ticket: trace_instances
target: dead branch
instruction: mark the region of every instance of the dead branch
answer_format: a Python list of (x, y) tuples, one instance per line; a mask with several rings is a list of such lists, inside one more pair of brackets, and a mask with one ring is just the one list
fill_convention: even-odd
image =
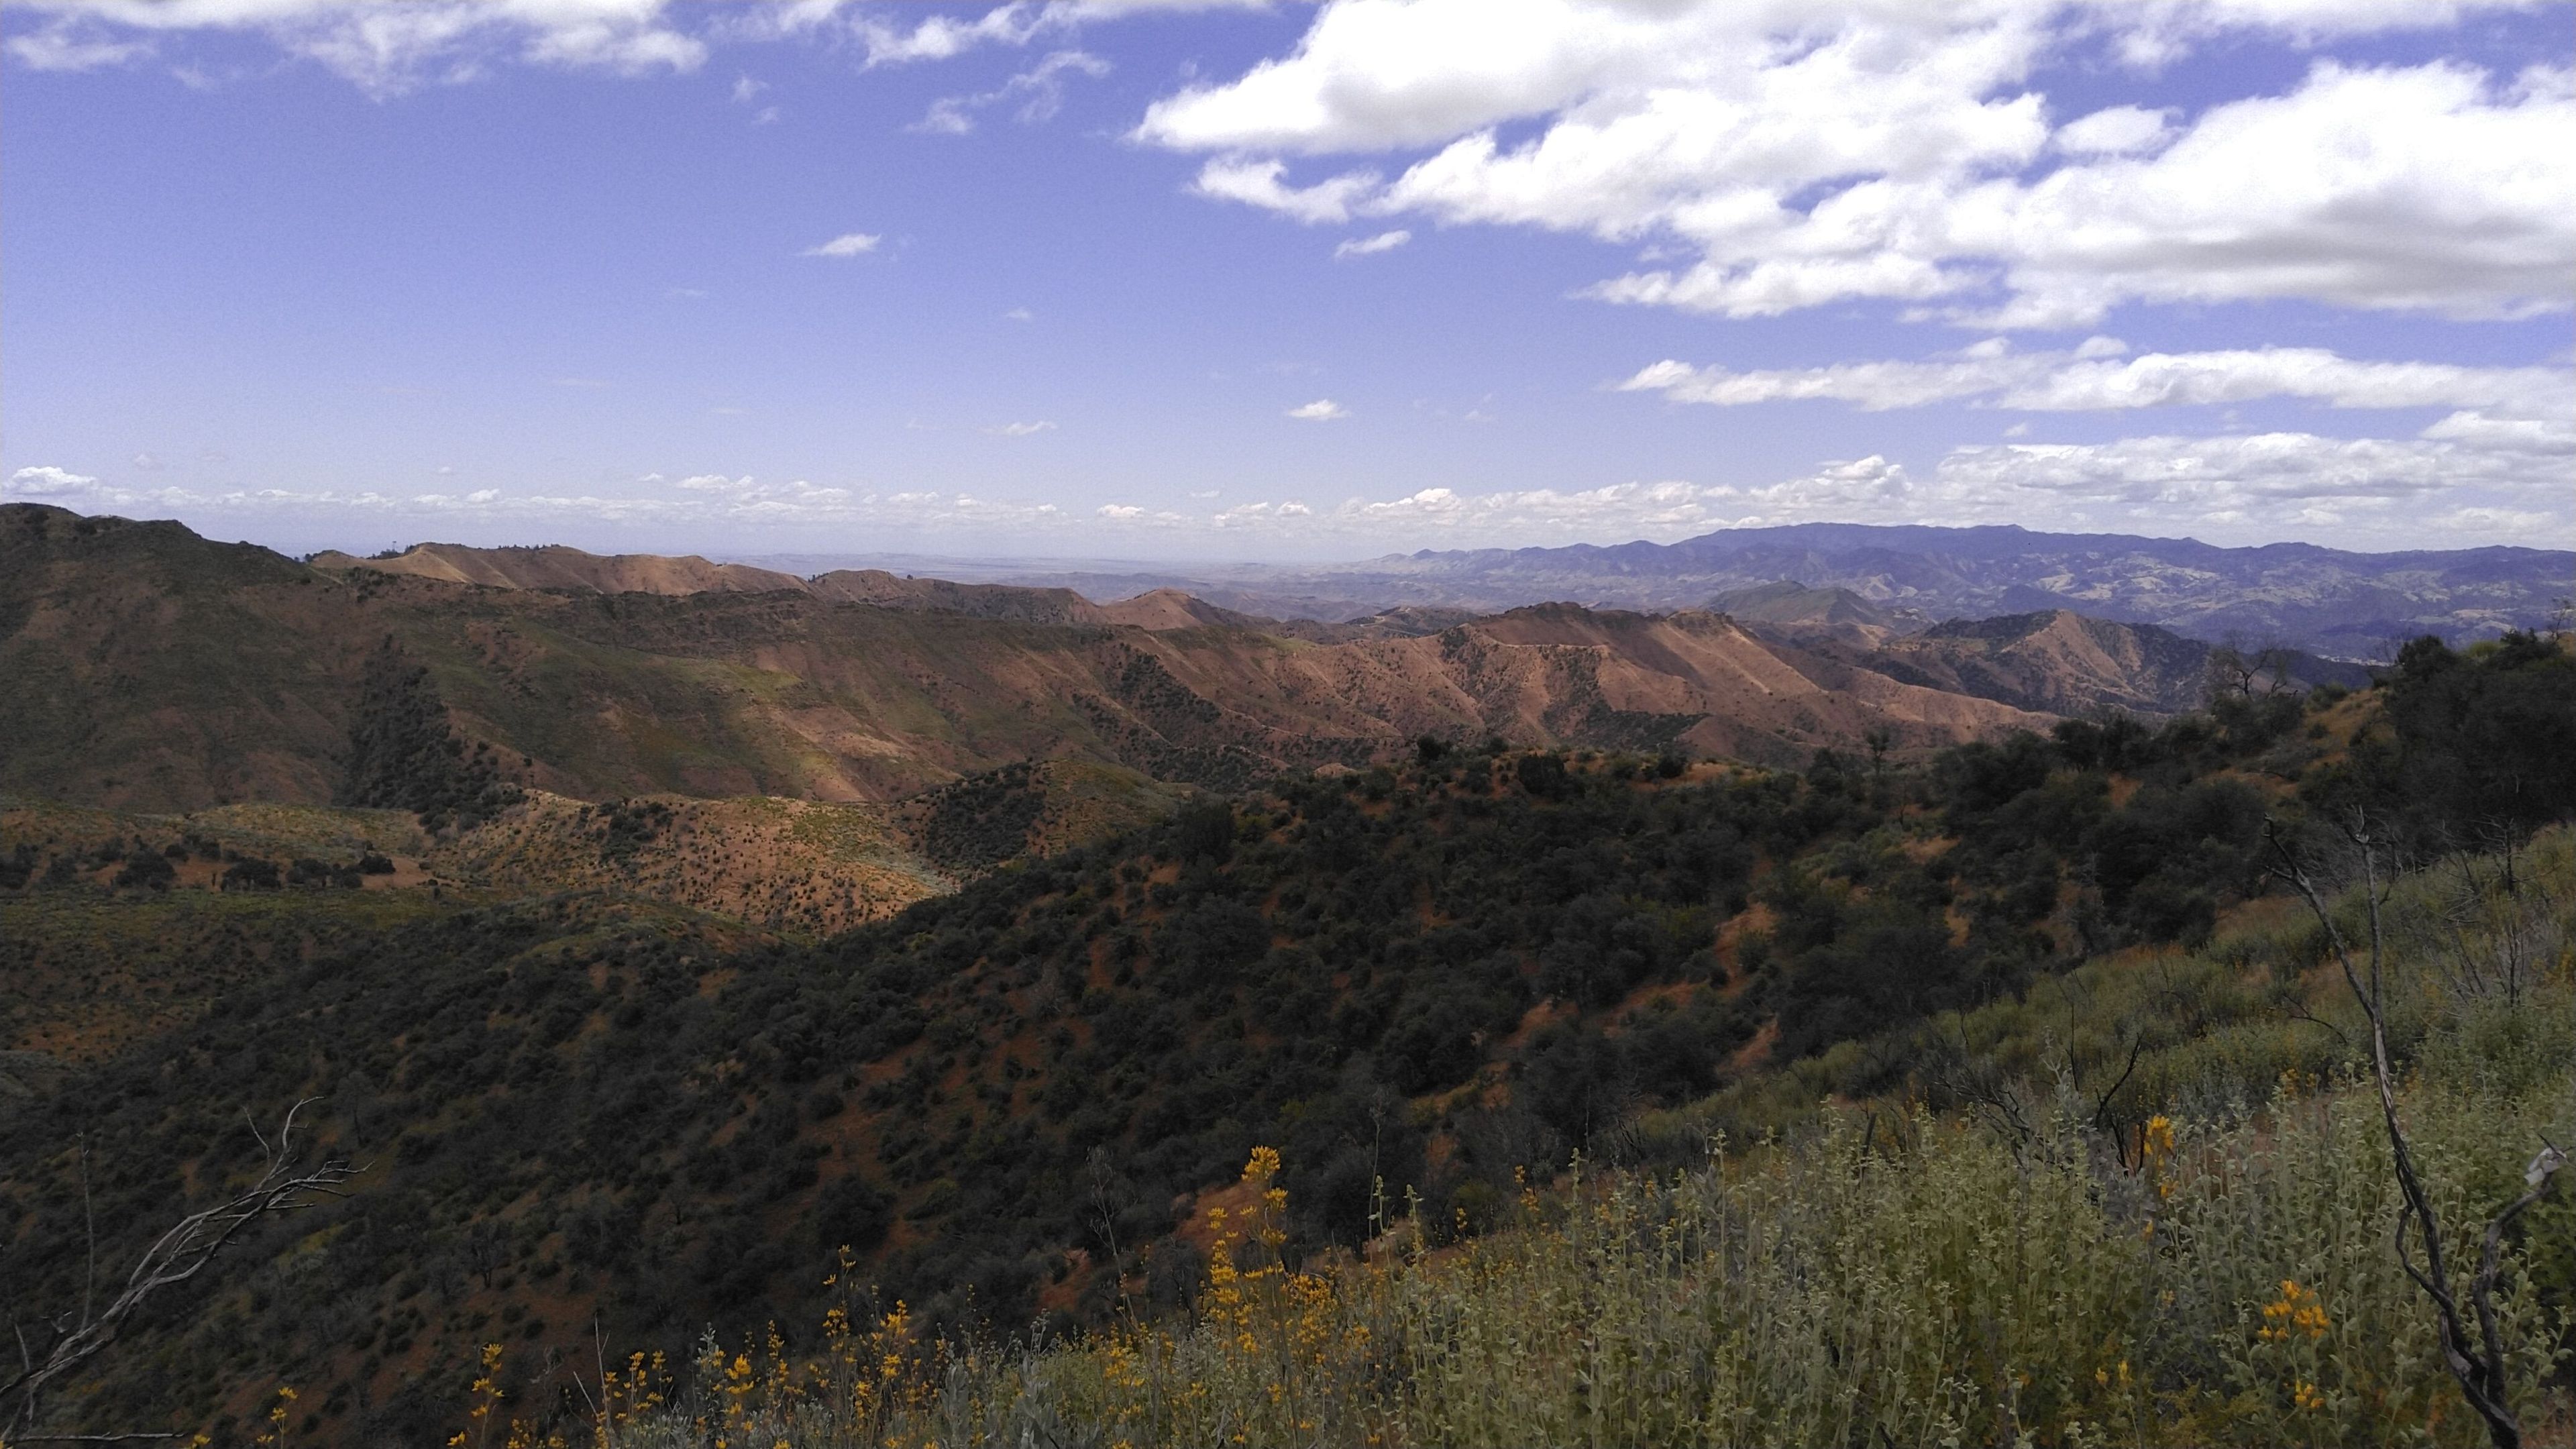
[(2018, 1157), (2038, 1136), (2023, 1102), (2004, 1070), (1979, 1056), (1966, 1037), (1964, 1019), (1953, 1017), (1950, 1024), (1957, 1033), (1956, 1046), (1935, 1027), (1933, 1039), (1937, 1046), (1924, 1073), (1925, 1087), (1947, 1096), (2007, 1139)]
[[(2550, 1144), (2526, 1171), (2527, 1192), (2488, 1223), (2478, 1267), (2467, 1288), (2480, 1333), (2472, 1341), (2444, 1260), (2442, 1232), (2436, 1210), (2416, 1170), (2395, 1101), (2395, 1080), (2388, 1050), (2381, 994), (2385, 936), (2380, 912), (2395, 882), (2382, 883), (2379, 866), (2383, 841), (2371, 832), (2368, 817), (2357, 814), (2337, 827), (2359, 858), (2369, 931), (2368, 980), (2354, 966), (2351, 950), (2306, 865), (2268, 819), (2264, 834), (2276, 860), (2267, 870), (2301, 897), (2323, 928), (2350, 990), (2369, 1024), (2372, 1067), (2401, 1201), (2394, 1246), (2402, 1268), (2435, 1307), (2443, 1360), (2472, 1408), (2485, 1423), (2495, 1449), (2521, 1449), (2521, 1432), (2511, 1404), (2502, 1339), (2493, 1306), (2493, 1290), (2500, 1270), (2503, 1236), (2513, 1220), (2546, 1192), (2566, 1156)], [(2410, 1230), (2422, 1239), (2425, 1260), (2420, 1268), (2407, 1246)]]
[(137, 1260), (119, 1294), (93, 1315), (86, 1300), (75, 1324), (57, 1338), (40, 1361), (22, 1347), (22, 1371), (0, 1386), (0, 1423), (13, 1424), (12, 1442), (114, 1442), (173, 1436), (152, 1434), (68, 1435), (40, 1436), (32, 1432), (39, 1421), (40, 1397), (47, 1386), (73, 1372), (114, 1343), (127, 1322), (155, 1292), (196, 1278), (256, 1223), (268, 1217), (317, 1205), (322, 1199), (346, 1196), (339, 1189), (361, 1170), (342, 1158), (330, 1158), (308, 1170), (298, 1170), (294, 1133), (297, 1115), (315, 1099), (304, 1099), (289, 1109), (273, 1144), (253, 1127), (266, 1155), (265, 1171), (252, 1187), (223, 1202), (185, 1216), (163, 1233)]
[(2098, 1097), (2092, 1119), (2097, 1129), (2108, 1129), (2110, 1104), (2133, 1074), (2141, 1055), (2145, 1034), (2143, 1030), (2132, 1032), (2127, 1063), (2120, 1077)]

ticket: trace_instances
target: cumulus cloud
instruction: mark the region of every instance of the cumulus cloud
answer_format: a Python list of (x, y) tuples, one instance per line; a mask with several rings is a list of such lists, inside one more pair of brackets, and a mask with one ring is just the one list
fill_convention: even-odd
[(1398, 229), (1382, 232), (1366, 238), (1344, 240), (1336, 246), (1333, 255), (1335, 260), (1379, 254), (1393, 250), (1407, 244), (1411, 238), (1411, 231)]
[(38, 465), (18, 468), (10, 477), (7, 490), (14, 496), (43, 498), (77, 496), (88, 492), (100, 481), (93, 476), (77, 474), (57, 466)]
[(1286, 417), (1304, 421), (1330, 421), (1348, 417), (1348, 410), (1333, 400), (1325, 397), (1287, 410)]
[(1875, 411), (1962, 400), (2027, 411), (2083, 411), (2239, 403), (2286, 396), (2346, 409), (2430, 407), (2487, 409), (2512, 418), (2576, 414), (2576, 377), (2561, 369), (2476, 367), (2408, 361), (2356, 360), (2322, 348), (2276, 347), (2120, 356), (2126, 350), (2113, 339), (2096, 338), (2072, 350), (2013, 351), (2000, 338), (1933, 360), (1856, 362), (1809, 368), (1734, 371), (1667, 360), (1651, 364), (1615, 386), (1622, 391), (1656, 391), (1675, 401), (1725, 406), (1800, 399), (1832, 399)]
[(810, 257), (835, 258), (853, 258), (877, 251), (882, 239), (880, 235), (860, 232), (849, 232), (804, 250), (800, 255)]
[[(2088, 6), (2011, 0), (1909, 6), (1684, 4), (1609, 7), (1582, 0), (1342, 0), (1321, 10), (1292, 53), (1157, 101), (1134, 133), (1146, 143), (1213, 154), (1195, 184), (1200, 193), (1316, 223), (1414, 215), (1681, 245), (1696, 261), (1608, 278), (1592, 296), (1736, 316), (1768, 315), (1860, 297), (1916, 303), (2001, 327), (2080, 327), (2126, 299), (2185, 303), (2285, 297), (2466, 316), (2516, 315), (2565, 306), (2576, 271), (2576, 173), (2551, 160), (2576, 122), (2576, 72), (2546, 65), (2506, 78), (2457, 62), (2370, 68), (2321, 63), (2287, 93), (2226, 99), (2178, 126), (2143, 106), (2096, 111), (2055, 127), (2034, 78), (2082, 32), (2155, 33), (2162, 47), (2237, 28), (2297, 39), (2426, 24), (2428, 8), (2346, 1)], [(1290, 158), (1426, 152), (1391, 178), (1326, 162), (1312, 181), (1291, 175)]]
[(2100, 519), (2151, 519), (2222, 526), (2255, 525), (2285, 531), (2344, 528), (2381, 534), (2384, 542), (2410, 542), (2415, 530), (2475, 525), (2482, 509), (2565, 517), (2564, 455), (2479, 447), (2438, 439), (2349, 439), (2285, 432), (2217, 438), (2153, 436), (2096, 444), (2006, 444), (1959, 448), (1942, 461), (1937, 476), (1941, 495), (2000, 514), (2023, 509)]

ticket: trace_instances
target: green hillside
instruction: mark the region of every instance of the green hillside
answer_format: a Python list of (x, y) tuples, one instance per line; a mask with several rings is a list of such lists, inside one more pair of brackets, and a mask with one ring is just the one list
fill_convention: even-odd
[[(389, 918), (354, 909), (373, 892), (290, 891), (263, 924), (213, 923), (222, 951), (172, 951), (167, 972), (232, 961), (222, 994), (1, 1115), (0, 1268), (36, 1302), (78, 1296), (82, 1218), (69, 1212), (85, 1139), (105, 1261), (119, 1261), (199, 1183), (237, 1173), (255, 1147), (244, 1117), (317, 1095), (323, 1142), (368, 1164), (352, 1199), (268, 1229), (226, 1276), (173, 1295), (62, 1412), (85, 1423), (249, 1424), (261, 1383), (295, 1383), (317, 1433), (443, 1443), (480, 1344), (503, 1342), (518, 1403), (555, 1403), (529, 1366), (604, 1342), (685, 1358), (698, 1338), (817, 1323), (836, 1251), (927, 1331), (964, 1334), (1182, 1311), (1210, 1271), (1204, 1220), (1258, 1145), (1287, 1160), (1278, 1252), (1319, 1265), (1370, 1240), (1392, 1215), (1428, 1245), (1509, 1225), (1525, 1184), (1561, 1184), (1571, 1161), (1688, 1168), (1720, 1127), (1737, 1143), (1815, 1122), (1817, 1099), (1884, 1102), (1882, 1135), (1914, 1111), (2005, 1112), (1986, 1073), (2072, 1077), (2103, 1143), (2135, 1143), (2160, 1114), (2223, 1124), (2290, 1070), (2327, 1082), (2350, 1061), (2349, 1028), (2292, 1021), (2326, 1012), (2315, 931), (2284, 920), (2258, 854), (2266, 815), (2292, 825), (2340, 802), (2398, 803), (2416, 857), (2564, 816), (2567, 777), (2548, 727), (2568, 718), (2576, 670), (2558, 649), (2510, 644), (2469, 657), (2420, 650), (2388, 689), (2350, 698), (2255, 697), (2152, 731), (2115, 721), (1951, 751), (1918, 768), (1823, 755), (1797, 774), (1645, 758), (1423, 747), (1404, 768), (1281, 778), (1233, 803), (1199, 804), (1120, 843), (1022, 861), (888, 921), (810, 946), (624, 897), (442, 898)], [(0, 935), (71, 975), (116, 939), (101, 914), (174, 910), (172, 896), (33, 876), (0, 903)], [(2454, 729), (2461, 711), (2526, 721), (2503, 737)], [(2557, 890), (2557, 867), (2524, 853), (2531, 890)], [(2554, 984), (2567, 964), (2542, 950), (2529, 979)], [(2012, 1128), (2055, 1133), (2043, 1100)]]

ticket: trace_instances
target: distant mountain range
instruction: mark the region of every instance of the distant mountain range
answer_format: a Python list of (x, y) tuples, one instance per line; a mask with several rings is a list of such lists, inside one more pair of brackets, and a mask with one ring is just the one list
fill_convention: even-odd
[(1137, 567), (1112, 572), (1061, 564), (987, 570), (983, 578), (1112, 597), (1165, 586), (1246, 614), (1341, 621), (1405, 606), (1492, 612), (1546, 599), (1655, 612), (1709, 607), (1719, 595), (1782, 582), (1847, 591), (1868, 603), (1937, 621), (2066, 609), (2109, 621), (2151, 624), (2204, 641), (2287, 646), (2346, 661), (2385, 659), (2395, 641), (2430, 633), (2456, 643), (2546, 624), (2576, 591), (2576, 551), (2513, 547), (2371, 554), (2290, 543), (2228, 549), (2187, 539), (2042, 533), (2018, 528), (1804, 524), (1722, 531), (1675, 543), (1414, 553), (1321, 567)]

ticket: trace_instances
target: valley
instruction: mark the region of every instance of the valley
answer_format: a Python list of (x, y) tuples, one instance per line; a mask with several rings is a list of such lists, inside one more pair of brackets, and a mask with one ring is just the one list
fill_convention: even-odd
[[(2370, 809), (2424, 853), (2512, 845), (2539, 892), (2557, 892), (2576, 793), (2576, 676), (2563, 642), (2525, 633), (2460, 654), (2428, 641), (2376, 675), (2287, 650), (2257, 655), (2061, 610), (1948, 622), (1782, 581), (1666, 615), (1538, 602), (1479, 617), (1416, 609), (1342, 623), (1254, 618), (1171, 593), (1116, 600), (909, 578), (779, 580), (697, 561), (452, 548), (307, 563), (160, 524), (0, 510), (0, 665), (38, 685), (0, 701), (0, 972), (14, 987), (0, 1017), (1, 1270), (42, 1300), (75, 1293), (82, 1255), (64, 1193), (90, 1192), (113, 1259), (187, 1198), (186, 1182), (237, 1179), (260, 1148), (244, 1112), (308, 1097), (320, 1147), (355, 1163), (352, 1196), (248, 1245), (240, 1267), (138, 1328), (82, 1390), (86, 1417), (245, 1431), (264, 1375), (297, 1385), (312, 1436), (444, 1444), (476, 1365), (534, 1425), (578, 1418), (571, 1363), (602, 1343), (663, 1358), (674, 1393), (703, 1335), (752, 1345), (775, 1324), (873, 1322), (900, 1377), (1024, 1323), (1101, 1348), (1209, 1312), (1234, 1261), (1297, 1262), (1343, 1314), (1397, 1253), (1523, 1252), (1599, 1171), (1638, 1184), (1704, 1163), (1708, 1147), (1929, 1110), (2026, 1139), (2048, 1097), (2034, 1052), (2063, 1051), (2101, 1149), (2132, 1154), (2188, 1103), (2350, 1067), (2351, 1024), (2269, 874), (2267, 830), (2323, 841), (2336, 809)], [(1963, 1055), (1947, 1035), (2065, 1009), (2067, 1040)], [(2563, 910), (2512, 916), (2542, 992), (2564, 991)], [(2490, 865), (2465, 867), (2477, 911), (2506, 910)], [(2328, 1023), (2346, 1048), (2273, 1025), (2286, 1010)], [(1254, 1259), (1218, 1213), (1267, 1224)], [(2193, 1400), (2191, 1424), (2236, 1423), (2217, 1400)]]

